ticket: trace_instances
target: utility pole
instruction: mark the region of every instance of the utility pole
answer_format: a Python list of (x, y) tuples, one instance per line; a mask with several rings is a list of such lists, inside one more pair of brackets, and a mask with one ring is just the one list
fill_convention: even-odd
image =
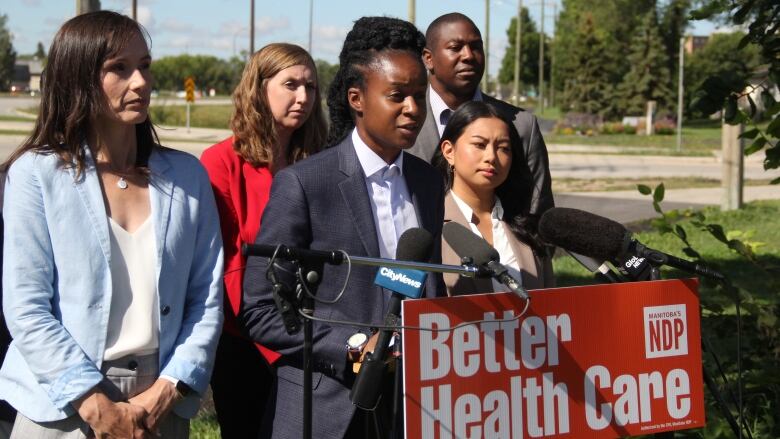
[(540, 116), (544, 111), (544, 94), (543, 90), (544, 84), (544, 40), (545, 42), (544, 26), (545, 16), (544, 18), (545, 4), (544, 0), (540, 1), (541, 7), (540, 29), (539, 40), (539, 74), (538, 97), (538, 106)]
[(311, 56), (312, 53), (312, 45), (313, 23), (313, 0), (309, 0), (309, 22), (308, 45), (308, 51)]
[(489, 92), (489, 47), (490, 25), (490, 0), (485, 0), (485, 27), (484, 44), (483, 48), (484, 52), (484, 72), (482, 80), (482, 88), (485, 92)]
[(255, 18), (255, 0), (250, 0), (250, 37), (249, 52), (248, 56), (250, 59), (254, 52)]
[(680, 39), (679, 55), (678, 86), (678, 104), (677, 127), (677, 131), (676, 135), (677, 139), (677, 151), (680, 152), (682, 148), (682, 130), (683, 108), (684, 78), (683, 79), (684, 71), (684, 48), (685, 38), (684, 34)]
[(416, 24), (416, 7), (415, 0), (408, 0), (408, 14), (409, 20), (412, 24)]
[(520, 99), (520, 65), (522, 34), (522, 8), (523, 2), (522, 0), (518, 0), (518, 5), (516, 21), (515, 50), (514, 75), (513, 82), (513, 92), (512, 96), (515, 105), (519, 105)]
[(550, 74), (551, 78), (549, 84), (550, 84), (549, 91), (549, 103), (551, 107), (555, 107), (555, 83), (554, 79), (555, 65), (555, 45), (557, 42), (557, 4), (553, 2), (553, 18), (554, 28), (553, 33), (551, 39), (551, 44), (550, 53), (551, 61)]
[(132, 0), (132, 17), (134, 21), (136, 21), (138, 20), (137, 11), (137, 0)]
[(98, 11), (101, 9), (100, 0), (76, 0), (76, 15), (80, 15), (85, 13)]

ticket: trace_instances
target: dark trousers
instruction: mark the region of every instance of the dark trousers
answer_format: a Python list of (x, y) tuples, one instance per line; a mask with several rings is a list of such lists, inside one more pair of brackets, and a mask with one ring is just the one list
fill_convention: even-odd
[(274, 377), (265, 359), (252, 342), (223, 332), (217, 350), (215, 364), (211, 382), (214, 403), (222, 439), (232, 439), (257, 438), (265, 409), (273, 383)]

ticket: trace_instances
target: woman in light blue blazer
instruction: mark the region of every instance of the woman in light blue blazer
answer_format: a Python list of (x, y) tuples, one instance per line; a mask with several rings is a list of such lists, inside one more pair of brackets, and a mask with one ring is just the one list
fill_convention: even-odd
[(0, 396), (18, 410), (12, 438), (81, 438), (92, 433), (99, 437), (188, 437), (188, 419), (196, 413), (200, 396), (207, 388), (222, 322), (221, 300), (222, 248), (218, 215), (207, 175), (195, 157), (161, 147), (148, 115), (151, 90), (150, 57), (144, 31), (135, 21), (117, 13), (102, 11), (76, 17), (65, 23), (54, 38), (43, 75), (40, 109), (33, 134), (2, 167), (8, 171), (3, 209), (5, 232), (3, 279), (3, 307), (13, 340), (0, 373)]

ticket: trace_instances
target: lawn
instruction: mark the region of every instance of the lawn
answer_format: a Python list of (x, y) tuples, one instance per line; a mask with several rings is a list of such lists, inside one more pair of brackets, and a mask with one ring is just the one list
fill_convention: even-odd
[[(191, 106), (190, 122), (192, 127), (228, 129), (230, 119), (233, 109), (233, 105), (203, 105), (199, 106), (196, 104)], [(150, 113), (152, 121), (156, 124), (170, 126), (186, 126), (186, 106), (182, 105), (162, 105), (158, 104), (150, 107)]]
[[(682, 214), (678, 224), (684, 227), (691, 244), (703, 257), (706, 262), (726, 275), (737, 286), (742, 288), (742, 351), (745, 412), (755, 437), (780, 437), (780, 366), (780, 325), (778, 321), (778, 303), (780, 299), (780, 200), (748, 203), (743, 210), (723, 212), (716, 208), (705, 209), (706, 223), (721, 224), (730, 238), (735, 237), (755, 245), (755, 262), (751, 262), (732, 251), (708, 233), (692, 226), (691, 219)], [(709, 281), (702, 281), (700, 292), (702, 307), (702, 336), (711, 343), (710, 350), (718, 355), (732, 384), (736, 379), (736, 311), (731, 294)], [(657, 233), (648, 221), (630, 225), (639, 241), (652, 248), (687, 259), (681, 250), (683, 245), (674, 235)], [(569, 286), (595, 283), (591, 274), (569, 256), (559, 256), (553, 262), (559, 286)], [(692, 437), (733, 437), (714, 402), (707, 391), (707, 427)], [(662, 268), (662, 278), (692, 277), (689, 274)], [(703, 353), (705, 368), (715, 375), (715, 369), (711, 353)]]

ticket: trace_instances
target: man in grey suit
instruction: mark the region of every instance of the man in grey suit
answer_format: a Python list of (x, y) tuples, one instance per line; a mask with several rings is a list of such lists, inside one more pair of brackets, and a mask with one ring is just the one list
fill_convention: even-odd
[(523, 177), (528, 191), (526, 208), (529, 216), (538, 218), (543, 212), (554, 206), (547, 150), (536, 119), (531, 113), (482, 93), (479, 88), (485, 66), (483, 44), (479, 28), (466, 16), (459, 13), (451, 13), (440, 16), (431, 23), (426, 32), (426, 47), (423, 52), (423, 60), (429, 75), (429, 88), (427, 94), (427, 115), (420, 134), (410, 152), (432, 163), (439, 154), (438, 148), (440, 137), (452, 112), (465, 102), (472, 100), (481, 100), (493, 104), (513, 123), (522, 140), (525, 157), (521, 158), (527, 165)]

